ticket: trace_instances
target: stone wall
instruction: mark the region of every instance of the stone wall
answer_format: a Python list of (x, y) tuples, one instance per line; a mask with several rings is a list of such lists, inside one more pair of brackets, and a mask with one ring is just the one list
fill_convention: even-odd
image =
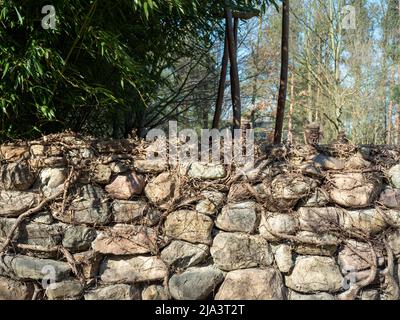
[(148, 146), (142, 142), (131, 140), (106, 141), (65, 134), (45, 137), (41, 140), (0, 145), (0, 299), (7, 299), (256, 299), (399, 299), (397, 258), (400, 254), (400, 179), (399, 151), (387, 147), (342, 145), (318, 147), (266, 148), (260, 153), (254, 169), (241, 171), (230, 165), (205, 165), (198, 163), (175, 167), (164, 162), (146, 160), (144, 152)]

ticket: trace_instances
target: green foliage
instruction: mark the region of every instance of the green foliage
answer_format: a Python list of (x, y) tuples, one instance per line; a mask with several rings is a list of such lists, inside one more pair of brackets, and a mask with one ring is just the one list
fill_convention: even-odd
[[(20, 1), (16, 0), (0, 1), (0, 138), (28, 138), (44, 133), (56, 132), (66, 129), (116, 137), (125, 136), (134, 128), (139, 128), (144, 114), (149, 105), (159, 98), (159, 91), (171, 81), (164, 76), (166, 70), (173, 67), (182, 58), (192, 58), (195, 46), (206, 49), (216, 36), (223, 34), (220, 18), (214, 13), (223, 9), (222, 2), (199, 0), (116, 0), (111, 2), (94, 0), (52, 0), (56, 13), (56, 30), (46, 30), (41, 27), (42, 14), (41, 9), (48, 2), (33, 0)], [(269, 1), (256, 1), (238, 0), (235, 5), (260, 5)]]

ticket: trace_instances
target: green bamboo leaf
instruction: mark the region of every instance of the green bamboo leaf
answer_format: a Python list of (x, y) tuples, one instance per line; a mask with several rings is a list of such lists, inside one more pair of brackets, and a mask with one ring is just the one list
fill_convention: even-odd
[(19, 22), (22, 26), (23, 23), (23, 19), (20, 13), (17, 8), (17, 7), (14, 6), (14, 8), (17, 14)]
[(4, 78), (9, 68), (9, 64), (8, 61), (5, 65), (5, 67), (3, 71), (2, 80)]
[(143, 7), (144, 13), (145, 15), (148, 20), (149, 14), (148, 7), (148, 3), (146, 2), (145, 1)]

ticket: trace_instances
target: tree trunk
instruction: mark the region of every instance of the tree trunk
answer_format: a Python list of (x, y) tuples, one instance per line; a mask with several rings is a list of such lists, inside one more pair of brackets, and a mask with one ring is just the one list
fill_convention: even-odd
[(389, 90), (390, 97), (388, 111), (388, 117), (387, 121), (388, 125), (387, 128), (387, 132), (386, 143), (390, 145), (392, 142), (392, 130), (393, 118), (392, 120), (393, 114), (393, 95), (394, 83), (395, 69), (394, 64), (391, 69), (390, 89)]
[(230, 7), (230, 0), (225, 0), (225, 13), (227, 29), (228, 50), (229, 54), (231, 73), (231, 90), (233, 110), (233, 129), (239, 129), (241, 124), (241, 110), (240, 89), (238, 68), (237, 59), (237, 53), (235, 41), (235, 33), (234, 29), (232, 25), (232, 11)]
[(234, 18), (234, 36), (235, 50), (237, 54), (238, 44), (238, 34), (239, 20), (238, 18)]
[(291, 75), (290, 92), (290, 103), (289, 107), (288, 124), (288, 142), (289, 144), (293, 144), (293, 124), (294, 104), (294, 75), (293, 71)]
[(388, 114), (388, 122), (387, 133), (386, 142), (389, 146), (391, 144), (392, 140), (392, 124), (393, 106), (393, 101), (391, 100), (389, 101)]
[(215, 110), (212, 127), (214, 129), (218, 129), (219, 127), (224, 97), (225, 88), (227, 71), (229, 55), (228, 53), (227, 34), (227, 29), (226, 31), (224, 45), (224, 50), (222, 60), (220, 78), (217, 98)]
[(283, 0), (282, 25), (282, 34), (281, 57), (281, 67), (280, 84), (278, 101), (276, 119), (274, 138), (274, 144), (280, 144), (282, 140), (282, 135), (284, 118), (285, 106), (287, 90), (288, 70), (289, 54), (289, 0)]
[[(316, 97), (314, 105), (315, 109), (315, 114), (314, 118), (316, 122), (320, 121), (320, 106), (321, 88), (319, 84), (317, 87), (317, 90)], [(317, 75), (320, 79), (321, 70), (322, 58), (321, 54), (322, 50), (321, 45), (321, 40), (322, 39), (318, 38), (318, 47), (317, 56), (318, 60), (317, 65)]]
[[(314, 41), (311, 40), (311, 35), (310, 31), (307, 27), (306, 29), (305, 42), (306, 49), (305, 47), (306, 59), (307, 81), (307, 112), (308, 122), (311, 123), (313, 122), (313, 115), (312, 92), (312, 81), (311, 68), (314, 68), (313, 67), (310, 63), (311, 59), (312, 61), (311, 48), (312, 46)], [(310, 20), (313, 13), (310, 9), (307, 10), (309, 10), (306, 17), (308, 22)]]
[[(397, 140), (397, 144), (400, 144), (400, 101), (397, 101), (397, 117), (396, 126), (397, 126), (396, 130)], [(397, 72), (398, 82), (399, 80), (398, 86), (400, 86), (400, 64), (398, 64), (397, 67)], [(399, 3), (399, 13), (400, 11), (400, 1)]]

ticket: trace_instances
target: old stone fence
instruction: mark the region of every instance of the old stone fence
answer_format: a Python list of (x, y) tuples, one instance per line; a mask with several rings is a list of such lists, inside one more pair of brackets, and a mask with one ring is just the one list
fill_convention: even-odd
[(198, 163), (174, 167), (162, 161), (145, 160), (146, 143), (134, 140), (100, 140), (69, 134), (42, 137), (36, 141), (0, 145), (0, 299), (233, 299), (399, 299), (398, 258), (400, 254), (400, 150), (382, 146), (355, 146), (344, 144), (320, 147), (296, 146), (289, 148), (265, 148), (258, 154), (255, 168), (240, 174), (234, 165), (214, 165)]

